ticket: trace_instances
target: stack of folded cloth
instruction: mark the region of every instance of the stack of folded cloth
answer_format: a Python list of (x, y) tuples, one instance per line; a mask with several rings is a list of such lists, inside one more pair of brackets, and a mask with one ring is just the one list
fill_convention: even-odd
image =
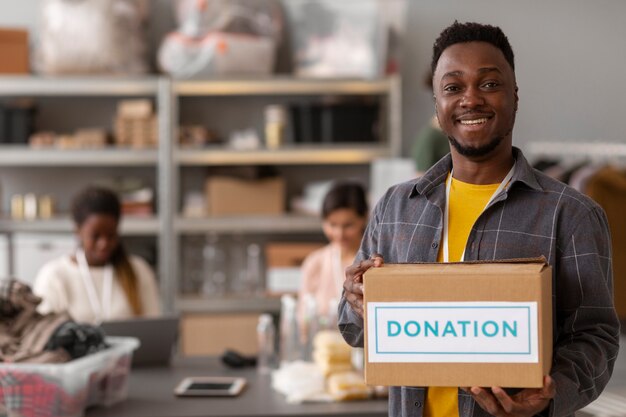
[(326, 378), (327, 392), (336, 400), (348, 400), (369, 398), (372, 393), (372, 389), (366, 385), (362, 374), (353, 370), (351, 361), (352, 349), (337, 331), (325, 330), (317, 333), (314, 340), (314, 344), (313, 359)]
[(342, 337), (339, 332), (330, 330), (324, 330), (317, 333), (313, 342), (313, 357), (314, 361), (318, 367), (326, 377), (334, 373), (348, 371), (352, 371), (351, 356), (351, 348)]

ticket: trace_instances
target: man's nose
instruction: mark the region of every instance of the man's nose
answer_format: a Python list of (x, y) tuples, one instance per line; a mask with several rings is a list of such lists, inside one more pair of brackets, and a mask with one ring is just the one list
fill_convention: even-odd
[(466, 89), (461, 98), (460, 105), (464, 107), (470, 107), (468, 108), (479, 106), (484, 104), (484, 99), (479, 89), (472, 87)]

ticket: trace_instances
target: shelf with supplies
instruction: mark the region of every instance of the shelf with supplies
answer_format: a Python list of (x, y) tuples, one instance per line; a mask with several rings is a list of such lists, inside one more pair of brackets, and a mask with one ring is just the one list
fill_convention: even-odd
[(175, 94), (181, 96), (241, 96), (264, 95), (322, 95), (326, 94), (349, 95), (374, 95), (387, 94), (394, 86), (395, 78), (378, 79), (374, 80), (350, 79), (325, 79), (278, 77), (267, 77), (269, 78), (246, 79), (222, 79), (199, 81), (175, 81), (173, 88)]
[(0, 79), (0, 96), (31, 96), (35, 97), (54, 96), (103, 96), (148, 96), (157, 94), (162, 77), (128, 77), (104, 76), (78, 77), (74, 76), (60, 77), (18, 76), (8, 76), (2, 75)]
[(158, 151), (154, 149), (137, 149), (114, 147), (110, 147), (95, 149), (43, 149), (33, 148), (23, 145), (0, 145), (0, 166), (11, 167), (39, 166), (52, 167), (75, 166), (79, 167), (108, 166), (156, 166), (158, 162)]
[[(48, 219), (20, 220), (15, 220), (7, 218), (0, 218), (0, 233), (32, 232), (39, 233), (72, 233), (74, 230), (74, 225), (70, 217), (65, 216)], [(127, 216), (122, 219), (120, 226), (120, 233), (124, 236), (153, 236), (158, 235), (160, 229), (157, 217), (139, 217)]]
[(177, 297), (176, 302), (177, 310), (182, 313), (218, 313), (222, 314), (231, 313), (262, 313), (266, 312), (273, 313), (278, 313), (280, 310), (280, 297), (260, 296), (241, 297), (227, 296), (218, 297), (184, 296)]
[(276, 165), (301, 165), (324, 164), (366, 164), (377, 158), (390, 157), (390, 150), (384, 146), (370, 146), (322, 145), (314, 146), (310, 145), (294, 146), (282, 147), (278, 149), (263, 149), (247, 151), (232, 150), (221, 147), (215, 147), (207, 149), (178, 149), (175, 158), (180, 165), (188, 166), (235, 165), (267, 164)]
[[(306, 183), (334, 178), (356, 178), (368, 182), (370, 163), (375, 159), (399, 156), (401, 147), (401, 80), (396, 76), (379, 79), (315, 79), (284, 77), (175, 81), (166, 76), (153, 75), (142, 77), (113, 77), (108, 76), (74, 77), (0, 76), (0, 102), (27, 99), (38, 106), (37, 129), (64, 132), (96, 126), (103, 130), (112, 131), (111, 121), (120, 100), (148, 99), (153, 108), (158, 141), (154, 147), (137, 148), (115, 141), (116, 146), (76, 149), (60, 149), (54, 146), (32, 148), (23, 142), (0, 137), (0, 188), (4, 204), (0, 225), (0, 234), (33, 233), (69, 234), (74, 230), (70, 218), (56, 215), (50, 219), (12, 221), (6, 213), (12, 194), (48, 194), (66, 206), (72, 194), (88, 182), (106, 176), (138, 176), (154, 189), (156, 214), (146, 218), (125, 217), (121, 225), (121, 235), (156, 239), (159, 283), (164, 309), (169, 312), (197, 313), (278, 312), (279, 299), (261, 296), (239, 297), (235, 294), (217, 298), (182, 294), (184, 239), (196, 239), (202, 246), (209, 235), (217, 234), (228, 247), (234, 247), (232, 236), (242, 234), (247, 245), (263, 245), (275, 240), (303, 242), (323, 240), (320, 217), (289, 212), (291, 198), (298, 195)], [(246, 169), (254, 166), (274, 167), (284, 182), (281, 211), (275, 215), (257, 214), (232, 215), (208, 211), (205, 217), (185, 217), (181, 214), (187, 191), (194, 191), (206, 199), (206, 179), (213, 175), (212, 169)], [(294, 130), (289, 131), (290, 138), (273, 144), (266, 141), (267, 106), (282, 106), (290, 123), (299, 111), (310, 111), (318, 125), (307, 138), (298, 137)], [(344, 99), (349, 100), (350, 111), (363, 103), (374, 103), (363, 117), (355, 116), (343, 125), (355, 129), (363, 126), (362, 120), (371, 124), (370, 137), (360, 135), (362, 131), (352, 130), (353, 136), (345, 136), (342, 129), (331, 130), (320, 120), (319, 111)], [(182, 125), (205, 124), (207, 129), (215, 129), (222, 140), (220, 144), (192, 147), (180, 144), (178, 134)], [(225, 141), (232, 132), (246, 127), (256, 130), (260, 140), (256, 147), (236, 151)], [(339, 112), (331, 114), (335, 123), (346, 114)], [(67, 213), (69, 207), (59, 207), (59, 213)]]
[(275, 234), (286, 233), (290, 234), (297, 233), (321, 233), (321, 222), (317, 216), (289, 214), (282, 215), (254, 216), (228, 216), (197, 218), (186, 218), (182, 217), (175, 219), (174, 228), (178, 233), (193, 234), (218, 233), (271, 233)]

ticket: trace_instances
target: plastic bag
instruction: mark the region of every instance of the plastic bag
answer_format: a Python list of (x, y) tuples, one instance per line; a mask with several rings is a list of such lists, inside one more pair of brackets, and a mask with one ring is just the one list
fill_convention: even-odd
[(148, 72), (146, 57), (146, 43), (144, 37), (144, 24), (147, 16), (148, 4), (146, 0), (43, 0), (41, 8), (41, 28), (35, 60), (35, 67), (39, 72), (49, 74), (88, 74), (97, 73), (136, 74)]
[(235, 0), (180, 0), (175, 3), (178, 23), (178, 30), (167, 35), (161, 45), (158, 55), (158, 62), (161, 69), (179, 78), (194, 78), (206, 76), (233, 74), (267, 74), (273, 71), (277, 45), (282, 41), (283, 25), (283, 16), (281, 4), (275, 0), (259, 0), (255, 1)]

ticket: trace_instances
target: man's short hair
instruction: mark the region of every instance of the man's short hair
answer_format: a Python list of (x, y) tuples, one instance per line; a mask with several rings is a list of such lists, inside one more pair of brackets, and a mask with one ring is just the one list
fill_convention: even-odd
[(515, 70), (514, 61), (514, 54), (507, 37), (499, 27), (472, 22), (460, 23), (457, 21), (442, 31), (433, 46), (433, 54), (431, 64), (431, 70), (434, 75), (436, 67), (441, 55), (445, 49), (457, 43), (476, 42), (485, 42), (491, 44), (500, 50), (511, 67), (513, 71)]

